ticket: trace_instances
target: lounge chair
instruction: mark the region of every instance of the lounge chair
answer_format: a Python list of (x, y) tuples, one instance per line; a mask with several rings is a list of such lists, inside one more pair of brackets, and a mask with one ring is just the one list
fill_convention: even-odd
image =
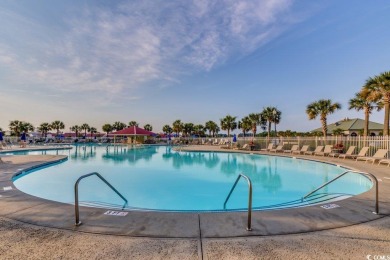
[(316, 153), (322, 152), (322, 151), (324, 147), (325, 146), (317, 146), (315, 150), (313, 151), (307, 151), (303, 154), (306, 155), (312, 155)]
[(386, 149), (378, 149), (375, 154), (371, 157), (365, 157), (367, 156), (359, 157), (359, 155), (356, 159), (356, 161), (365, 161), (367, 163), (368, 161), (372, 161), (373, 164), (378, 160), (384, 159), (388, 152), (388, 150)]
[(260, 149), (260, 151), (271, 151), (269, 150), (273, 149), (273, 143), (270, 143), (266, 149)]
[(285, 150), (282, 152), (287, 153), (292, 153), (296, 151), (300, 152), (299, 151), (299, 145), (293, 145), (290, 150)]
[(283, 144), (279, 144), (275, 149), (270, 149), (269, 152), (276, 152), (274, 153), (279, 152), (283, 152), (284, 151), (283, 148), (284, 145)]
[(324, 151), (319, 152), (315, 152), (314, 155), (325, 156), (326, 156), (331, 153), (333, 146), (334, 145), (326, 145), (324, 149)]
[(309, 148), (309, 145), (303, 145), (301, 149), (296, 151), (292, 151), (293, 154), (303, 154), (307, 152)]
[(343, 158), (345, 159), (346, 157), (351, 156), (354, 152), (356, 148), (356, 146), (350, 146), (345, 154), (343, 154), (336, 152), (331, 152), (328, 156)]
[(387, 164), (389, 168), (390, 166), (390, 159), (381, 159), (380, 161), (379, 159), (378, 165), (383, 164)]
[(363, 147), (357, 155), (353, 155), (353, 154), (350, 155), (346, 153), (345, 155), (342, 154), (338, 157), (341, 158), (343, 157), (345, 160), (345, 158), (349, 158), (356, 159), (358, 157), (362, 157), (366, 156), (367, 152), (369, 151), (369, 147)]
[(248, 144), (247, 143), (245, 144), (240, 148), (237, 149), (239, 150), (249, 150), (250, 148)]

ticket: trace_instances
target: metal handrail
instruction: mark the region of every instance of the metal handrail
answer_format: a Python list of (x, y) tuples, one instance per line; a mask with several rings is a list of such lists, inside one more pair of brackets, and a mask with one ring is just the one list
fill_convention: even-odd
[(252, 204), (252, 183), (250, 179), (250, 178), (243, 174), (239, 174), (239, 175), (237, 178), (224, 203), (224, 209), (226, 209), (226, 205), (229, 199), (239, 180), (242, 177), (246, 179), (248, 183), (249, 192), (248, 195), (248, 215), (247, 226), (246, 230), (249, 231), (251, 231), (251, 222)]
[(317, 191), (331, 183), (348, 173), (355, 173), (364, 174), (369, 176), (374, 180), (375, 184), (375, 190), (376, 188), (375, 197), (376, 202), (375, 205), (375, 212), (372, 213), (377, 214), (379, 214), (379, 202), (378, 198), (379, 196), (378, 185), (378, 181), (376, 177), (373, 174), (369, 173), (362, 172), (356, 171), (348, 170), (337, 176), (331, 180), (325, 183), (316, 189), (308, 193), (304, 196), (302, 197), (301, 201), (302, 201)]
[(77, 180), (74, 187), (75, 195), (75, 226), (80, 226), (82, 223), (79, 218), (79, 208), (78, 189), (78, 185), (81, 180), (85, 178), (90, 176), (95, 175), (99, 178), (107, 185), (116, 193), (125, 201), (125, 203), (122, 209), (126, 206), (128, 202), (126, 198), (119, 193), (109, 182), (98, 173), (97, 172), (93, 172), (82, 176)]

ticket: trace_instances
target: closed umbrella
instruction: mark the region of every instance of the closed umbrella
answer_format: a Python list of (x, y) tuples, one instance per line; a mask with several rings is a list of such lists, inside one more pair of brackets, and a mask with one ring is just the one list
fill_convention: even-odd
[(234, 143), (237, 142), (237, 138), (235, 133), (233, 136), (233, 141)]
[(0, 133), (0, 142), (3, 142), (4, 138), (3, 140), (3, 134), (1, 130)]
[(24, 141), (26, 141), (26, 133), (23, 132), (21, 136), (21, 140)]

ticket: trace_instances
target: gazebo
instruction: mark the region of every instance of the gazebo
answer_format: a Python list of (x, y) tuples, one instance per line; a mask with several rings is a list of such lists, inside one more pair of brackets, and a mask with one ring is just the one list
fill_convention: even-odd
[(109, 134), (109, 136), (114, 136), (114, 144), (115, 142), (115, 137), (118, 136), (134, 137), (135, 138), (138, 136), (142, 136), (146, 137), (147, 136), (155, 136), (156, 134), (152, 132), (136, 126), (130, 126), (130, 127), (114, 132)]

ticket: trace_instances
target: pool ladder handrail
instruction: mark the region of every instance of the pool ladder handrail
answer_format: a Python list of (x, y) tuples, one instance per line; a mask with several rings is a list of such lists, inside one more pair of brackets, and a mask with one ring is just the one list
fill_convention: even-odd
[(226, 209), (226, 205), (232, 193), (241, 177), (245, 178), (247, 180), (248, 184), (248, 191), (249, 189), (248, 196), (248, 211), (247, 226), (246, 230), (248, 231), (252, 231), (251, 224), (252, 206), (252, 183), (249, 177), (243, 174), (239, 174), (236, 180), (227, 197), (224, 203), (224, 209)]
[(372, 213), (377, 214), (379, 214), (379, 202), (378, 198), (379, 196), (378, 185), (378, 181), (376, 177), (373, 174), (364, 172), (355, 171), (351, 170), (347, 170), (334, 178), (331, 180), (323, 184), (317, 188), (303, 196), (301, 200), (302, 201), (317, 191), (321, 189), (331, 183), (335, 181), (348, 173), (357, 173), (367, 175), (371, 177), (374, 180), (375, 184), (375, 190), (376, 188), (375, 195), (375, 212)]
[(78, 190), (78, 186), (80, 181), (85, 178), (95, 175), (99, 178), (107, 185), (125, 201), (125, 203), (122, 209), (126, 206), (128, 202), (126, 198), (117, 190), (104, 178), (98, 173), (97, 172), (94, 172), (87, 174), (80, 177), (78, 179), (75, 183), (74, 189), (75, 195), (75, 226), (79, 226), (83, 223), (80, 221), (79, 214), (79, 207)]

